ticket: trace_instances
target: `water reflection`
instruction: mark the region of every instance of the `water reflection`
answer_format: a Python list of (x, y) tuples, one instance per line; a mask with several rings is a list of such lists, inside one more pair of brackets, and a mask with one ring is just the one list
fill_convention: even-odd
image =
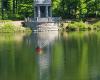
[[(66, 40), (64, 37), (63, 41), (64, 45), (63, 43), (64, 49), (63, 47), (65, 54), (64, 52), (65, 61), (64, 59), (65, 63), (64, 66), (66, 66), (66, 73), (68, 78), (66, 79), (77, 80), (96, 80), (100, 79), (100, 77), (99, 79), (100, 73), (98, 73), (99, 68), (97, 67), (100, 66), (97, 62), (100, 60), (98, 57), (100, 52), (99, 48), (100, 46), (100, 42), (99, 44), (100, 39), (99, 36), (100, 38), (99, 34), (100, 32), (73, 32), (71, 33), (67, 33), (68, 35)], [(74, 77), (71, 77), (72, 76)]]
[(38, 70), (37, 68), (38, 72), (38, 80), (49, 80), (50, 78), (50, 73), (51, 59), (52, 52), (51, 51), (52, 45), (55, 41), (56, 40), (58, 39), (58, 32), (54, 31), (56, 32), (43, 32), (33, 33), (31, 37), (30, 37), (33, 42), (34, 40), (36, 47), (36, 55), (37, 53), (36, 58), (37, 64)]
[(18, 33), (20, 34), (16, 33), (18, 34), (14, 33), (16, 34), (8, 33), (0, 33), (0, 43), (11, 42), (18, 42), (18, 43), (22, 42), (24, 37), (27, 35), (29, 34), (23, 33)]
[(20, 79), (19, 79), (19, 75), (17, 75), (22, 73), (18, 72), (19, 70), (18, 66), (20, 65), (19, 60), (21, 63), (22, 59), (22, 56), (21, 58), (22, 51), (20, 50), (23, 50), (22, 46), (24, 37), (28, 34), (23, 33), (19, 34), (18, 34), (2, 33), (4, 34), (0, 33), (0, 80), (15, 80), (16, 79), (17, 80), (22, 80)]
[(31, 42), (35, 42), (36, 46), (43, 48), (50, 44), (51, 44), (56, 40), (58, 39), (58, 31), (53, 31), (55, 32), (51, 31), (53, 32), (41, 32), (33, 33), (30, 37), (29, 35), (29, 40), (31, 40)]
[(5, 34), (0, 34), (0, 80), (99, 80), (100, 78), (100, 32), (71, 32), (67, 33), (65, 32), (61, 34), (61, 36), (58, 35), (58, 32), (40, 32), (38, 33), (32, 33), (31, 35), (21, 34), (9, 34), (3, 35)]

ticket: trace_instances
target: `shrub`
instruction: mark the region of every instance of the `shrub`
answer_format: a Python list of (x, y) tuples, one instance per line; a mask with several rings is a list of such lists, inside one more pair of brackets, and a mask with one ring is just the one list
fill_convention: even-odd
[(4, 24), (3, 25), (1, 28), (0, 32), (14, 32), (14, 25), (8, 22)]
[(79, 22), (72, 22), (68, 24), (68, 28), (71, 29), (76, 30), (79, 29), (77, 30), (82, 29), (87, 29), (88, 28), (88, 24), (84, 23), (81, 21)]
[(100, 21), (99, 21), (95, 23), (92, 25), (97, 28), (100, 28)]
[(8, 32), (6, 33), (13, 32), (30, 32), (32, 31), (28, 28), (25, 28), (21, 26), (16, 26), (10, 22), (7, 22), (3, 24), (4, 25), (0, 27), (0, 32)]

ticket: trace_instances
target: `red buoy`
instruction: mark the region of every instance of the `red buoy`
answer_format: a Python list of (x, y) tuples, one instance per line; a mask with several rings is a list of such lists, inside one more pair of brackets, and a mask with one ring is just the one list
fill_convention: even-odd
[(38, 47), (36, 49), (37, 54), (38, 53), (42, 53), (42, 48)]

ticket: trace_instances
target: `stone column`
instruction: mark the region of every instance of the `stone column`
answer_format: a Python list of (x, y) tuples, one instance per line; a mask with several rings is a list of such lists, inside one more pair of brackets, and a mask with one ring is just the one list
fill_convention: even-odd
[(46, 17), (48, 17), (48, 6), (46, 6)]
[(34, 9), (34, 18), (36, 18), (36, 6)]
[(50, 17), (52, 17), (52, 7), (50, 5)]
[(40, 6), (38, 6), (38, 16), (40, 19)]

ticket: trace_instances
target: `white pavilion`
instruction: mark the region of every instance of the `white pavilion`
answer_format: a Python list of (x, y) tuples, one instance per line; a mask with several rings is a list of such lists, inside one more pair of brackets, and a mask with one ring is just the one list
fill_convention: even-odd
[(33, 31), (46, 31), (50, 30), (51, 32), (51, 30), (55, 31), (56, 29), (56, 31), (60, 28), (58, 28), (60, 20), (60, 17), (52, 17), (52, 8), (51, 4), (52, 6), (52, 1), (50, 0), (34, 0), (34, 17), (25, 19), (25, 25), (32, 28)]

